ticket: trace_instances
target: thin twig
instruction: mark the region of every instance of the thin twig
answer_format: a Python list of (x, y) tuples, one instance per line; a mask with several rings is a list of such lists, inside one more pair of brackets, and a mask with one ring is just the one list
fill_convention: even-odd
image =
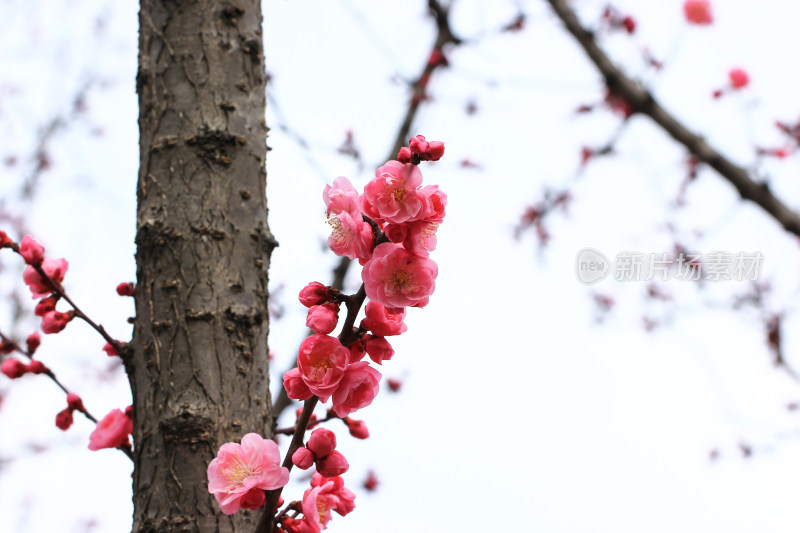
[(559, 18), (581, 46), (603, 76), (610, 92), (626, 101), (630, 106), (633, 112), (648, 116), (666, 132), (704, 163), (713, 168), (734, 186), (742, 199), (751, 201), (762, 208), (788, 232), (800, 236), (800, 217), (773, 194), (766, 183), (759, 183), (753, 180), (747, 170), (735, 164), (709, 145), (704, 139), (687, 128), (657, 102), (651, 93), (616, 67), (602, 49), (598, 46), (593, 33), (585, 29), (565, 0), (547, 0)]

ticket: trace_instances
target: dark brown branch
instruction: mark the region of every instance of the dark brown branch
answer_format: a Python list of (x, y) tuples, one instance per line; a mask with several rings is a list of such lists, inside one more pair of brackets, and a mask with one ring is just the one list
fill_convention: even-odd
[[(10, 346), (17, 352), (25, 356), (30, 360), (33, 361), (34, 359), (33, 355), (27, 350), (23, 349), (17, 342), (0, 332), (0, 340), (4, 343)], [(50, 368), (48, 368), (42, 373), (52, 380), (67, 396), (70, 392), (57, 378)], [(80, 412), (89, 420), (97, 425), (98, 421), (83, 405), (80, 409), (76, 409)], [(134, 460), (130, 446), (121, 445), (116, 448), (127, 455), (129, 459)]]
[(581, 46), (603, 76), (610, 92), (623, 99), (630, 105), (633, 112), (648, 116), (701, 161), (714, 169), (735, 187), (742, 199), (749, 200), (761, 207), (787, 231), (800, 237), (800, 216), (789, 208), (771, 192), (767, 184), (754, 181), (746, 170), (736, 165), (713, 148), (700, 136), (690, 131), (656, 101), (650, 92), (615, 66), (607, 55), (598, 46), (593, 33), (585, 29), (565, 0), (547, 0), (559, 18)]

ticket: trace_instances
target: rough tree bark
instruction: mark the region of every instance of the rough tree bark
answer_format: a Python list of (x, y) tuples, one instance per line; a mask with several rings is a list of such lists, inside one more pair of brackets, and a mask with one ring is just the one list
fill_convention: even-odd
[(235, 4), (210, 0), (142, 0), (140, 6), (140, 49), (137, 87), (140, 109), (140, 168), (138, 181), (136, 314), (133, 341), (123, 355), (133, 392), (134, 420), (133, 531), (137, 533), (178, 531), (223, 532), (254, 531), (257, 515), (246, 512), (225, 518), (207, 491), (206, 468), (221, 444), (253, 431), (270, 437), (273, 418), (268, 392), (268, 283), (267, 270), (275, 242), (267, 226), (266, 173), (265, 77), (260, 0), (237, 0)]

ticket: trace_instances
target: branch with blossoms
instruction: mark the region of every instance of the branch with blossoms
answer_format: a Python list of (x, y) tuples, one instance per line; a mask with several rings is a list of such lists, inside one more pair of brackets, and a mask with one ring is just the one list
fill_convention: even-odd
[[(380, 366), (395, 354), (387, 338), (406, 332), (406, 307), (426, 307), (434, 290), (439, 267), (429, 256), (436, 247), (436, 232), (445, 215), (446, 195), (435, 185), (422, 186), (421, 162), (440, 160), (445, 150), (442, 142), (428, 142), (418, 135), (391, 160), (377, 169), (376, 175), (360, 195), (346, 177), (339, 177), (322, 192), (332, 232), (327, 243), (335, 254), (360, 262), (363, 285), (352, 296), (318, 282), (308, 283), (298, 297), (308, 309), (306, 325), (314, 332), (300, 344), (296, 367), (283, 374), (283, 385), (290, 399), (305, 401), (294, 428), (277, 432), (293, 436), (282, 462), (277, 444), (254, 433), (245, 434), (240, 443), (224, 443), (208, 467), (209, 486), (224, 514), (233, 514), (239, 510), (265, 507), (255, 533), (317, 533), (328, 526), (332, 510), (343, 516), (355, 509), (355, 494), (345, 487), (342, 476), (350, 467), (343, 454), (336, 450), (336, 433), (318, 425), (339, 418), (356, 438), (368, 438), (366, 423), (350, 419), (349, 415), (371, 404), (379, 392), (381, 375), (365, 358)], [(280, 511), (282, 491), (294, 466), (304, 470), (316, 467), (311, 481), (300, 500), (290, 502)], [(326, 417), (317, 421), (313, 413), (318, 403), (333, 402)], [(329, 335), (337, 328), (341, 306), (345, 305), (346, 315), (338, 337)], [(355, 326), (363, 305), (365, 317)], [(304, 445), (306, 432), (316, 426)]]
[[(30, 235), (25, 235), (19, 243), (15, 242), (4, 232), (0, 230), (0, 249), (8, 248), (23, 258), (27, 266), (23, 274), (23, 280), (30, 290), (34, 299), (39, 299), (33, 313), (42, 319), (41, 328), (44, 334), (57, 334), (64, 330), (69, 322), (77, 317), (86, 322), (107, 341), (103, 349), (110, 356), (117, 355), (123, 344), (113, 339), (104, 329), (81, 310), (66, 293), (62, 284), (69, 266), (66, 258), (54, 259), (45, 256), (43, 246)], [(78, 411), (97, 426), (90, 436), (88, 448), (94, 451), (106, 448), (117, 448), (133, 460), (129, 436), (133, 428), (131, 406), (124, 410), (114, 409), (99, 421), (85, 408), (79, 395), (69, 391), (46, 365), (33, 357), (41, 342), (41, 337), (38, 332), (34, 332), (26, 338), (26, 349), (6, 335), (0, 333), (0, 354), (5, 355), (17, 352), (31, 360), (27, 365), (15, 357), (6, 357), (0, 365), (0, 371), (10, 379), (18, 379), (29, 373), (47, 375), (67, 396), (67, 407), (56, 415), (56, 426), (65, 432), (73, 423), (73, 412)], [(117, 287), (118, 295), (133, 295), (133, 285), (125, 283)], [(65, 312), (56, 311), (56, 306), (63, 298), (72, 308)]]
[[(437, 33), (427, 59), (419, 75), (409, 83), (410, 98), (407, 107), (388, 157), (395, 157), (409, 138), (412, 125), (418, 114), (423, 103), (430, 100), (428, 89), (433, 75), (436, 71), (449, 66), (446, 51), (454, 47), (461, 45), (464, 41), (455, 35), (450, 26), (450, 6), (444, 6), (436, 0), (429, 0), (428, 5), (430, 15), (436, 25)], [(342, 256), (338, 264), (334, 269), (330, 287), (340, 290), (344, 287), (344, 281), (351, 265), (352, 259), (347, 256)], [(276, 417), (293, 403), (282, 387), (273, 402), (274, 413)]]
[[(707, 143), (702, 137), (691, 131), (659, 104), (650, 92), (615, 66), (609, 57), (597, 44), (594, 34), (583, 27), (575, 13), (565, 0), (547, 0), (555, 13), (583, 49), (602, 75), (610, 93), (627, 104), (631, 114), (641, 114), (649, 117), (700, 161), (714, 169), (734, 186), (741, 198), (751, 201), (762, 208), (788, 232), (800, 236), (800, 216), (773, 194), (767, 184), (754, 181), (747, 170), (735, 164)], [(688, 0), (683, 4), (687, 20), (692, 24), (707, 25), (713, 21), (708, 0)], [(732, 86), (747, 84), (737, 72), (731, 79)]]

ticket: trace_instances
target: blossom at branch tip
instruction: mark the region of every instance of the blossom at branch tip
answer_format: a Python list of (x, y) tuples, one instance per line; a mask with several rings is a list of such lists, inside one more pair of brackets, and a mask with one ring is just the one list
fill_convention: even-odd
[(97, 424), (95, 430), (91, 433), (90, 438), (89, 449), (95, 451), (106, 448), (115, 448), (129, 443), (129, 436), (133, 429), (133, 423), (130, 414), (119, 409), (113, 409), (101, 420)]
[(399, 308), (408, 306), (423, 307), (428, 304), (429, 298), (435, 288), (435, 279), (438, 273), (438, 267), (435, 262), (427, 257), (418, 256), (409, 252), (403, 248), (392, 243), (383, 243), (376, 247), (372, 257), (363, 267), (362, 276), (367, 296), (372, 300), (380, 303), (387, 307)]
[(209, 464), (207, 472), (209, 481), (208, 492), (214, 494), (222, 512), (227, 515), (235, 514), (240, 508), (256, 509), (265, 503), (265, 491), (281, 488), (289, 481), (289, 470), (281, 465), (280, 452), (276, 443), (266, 439), (255, 433), (249, 433), (242, 438), (241, 443), (226, 443), (221, 446), (215, 459)]
[[(36, 270), (33, 265), (29, 265), (23, 273), (24, 282), (28, 285), (34, 299), (45, 297), (51, 294), (53, 290), (49, 284), (42, 278)], [(40, 265), (45, 274), (56, 284), (60, 284), (63, 280), (68, 268), (68, 261), (62, 258), (58, 259), (45, 258)]]
[(28, 265), (33, 265), (38, 264), (44, 259), (44, 247), (39, 242), (29, 235), (25, 235), (19, 245), (19, 252), (20, 254)]
[(417, 219), (424, 206), (423, 199), (418, 191), (422, 181), (422, 173), (417, 165), (391, 160), (376, 170), (376, 177), (365, 186), (364, 193), (361, 197), (362, 208), (365, 214), (375, 220), (382, 220), (394, 223), (400, 223)]
[(314, 305), (319, 305), (328, 302), (332, 296), (330, 287), (328, 287), (318, 282), (311, 282), (302, 289), (299, 295), (300, 303), (306, 307), (310, 307)]
[(444, 154), (444, 143), (437, 141), (426, 141), (425, 137), (421, 135), (418, 135), (409, 140), (409, 148), (411, 153), (419, 156), (420, 160), (425, 161), (438, 161)]
[(334, 180), (333, 185), (326, 185), (323, 191), (323, 199), (326, 205), (326, 214), (329, 218), (332, 213), (336, 214), (344, 212), (360, 217), (361, 213), (359, 195), (357, 191), (346, 177), (340, 176)]

